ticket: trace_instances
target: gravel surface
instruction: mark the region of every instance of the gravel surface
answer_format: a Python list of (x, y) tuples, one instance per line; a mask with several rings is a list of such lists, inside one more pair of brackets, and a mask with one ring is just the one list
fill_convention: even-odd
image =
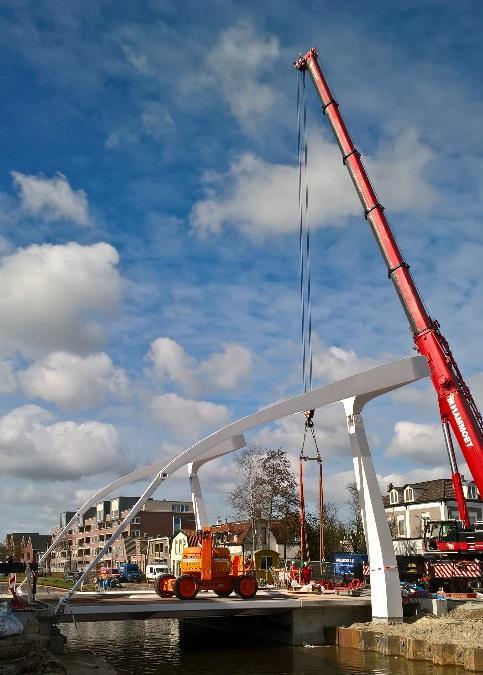
[(399, 624), (385, 624), (374, 622), (353, 624), (351, 627), (379, 632), (385, 635), (395, 635), (403, 637), (411, 637), (430, 641), (435, 644), (453, 643), (465, 647), (475, 647), (483, 648), (483, 607), (461, 606), (449, 612), (447, 616), (438, 618), (432, 615), (426, 615), (408, 619)]

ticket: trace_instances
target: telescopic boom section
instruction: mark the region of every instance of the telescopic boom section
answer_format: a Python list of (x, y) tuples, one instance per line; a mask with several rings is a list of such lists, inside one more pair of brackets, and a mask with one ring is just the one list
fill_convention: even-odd
[(309, 72), (322, 103), (323, 113), (328, 119), (342, 154), (344, 164), (347, 168), (361, 201), (366, 218), (370, 224), (388, 269), (388, 275), (394, 285), (410, 324), (418, 351), (427, 358), (433, 383), (437, 393), (442, 423), (449, 422), (480, 493), (483, 497), (483, 421), (470, 392), (464, 381), (447, 343), (440, 331), (438, 322), (431, 319), (410, 274), (409, 268), (400, 251), (384, 213), (384, 209), (378, 200), (364, 167), (359, 153), (353, 143), (339, 109), (319, 66), (317, 50), (313, 48), (294, 63), (298, 70)]

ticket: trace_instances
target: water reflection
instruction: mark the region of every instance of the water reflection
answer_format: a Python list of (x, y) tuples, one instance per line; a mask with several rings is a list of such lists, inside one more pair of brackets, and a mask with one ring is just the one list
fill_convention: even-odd
[(334, 647), (291, 647), (264, 642), (255, 634), (241, 637), (222, 631), (204, 630), (198, 625), (180, 623), (176, 620), (146, 620), (90, 623), (64, 624), (60, 627), (67, 638), (70, 651), (89, 650), (103, 656), (118, 673), (141, 675), (160, 672), (164, 675), (178, 675), (192, 672), (198, 675), (217, 675), (221, 673), (257, 675), (464, 675), (464, 670), (450, 667), (438, 667), (426, 662), (413, 662), (400, 658), (385, 658), (373, 653)]

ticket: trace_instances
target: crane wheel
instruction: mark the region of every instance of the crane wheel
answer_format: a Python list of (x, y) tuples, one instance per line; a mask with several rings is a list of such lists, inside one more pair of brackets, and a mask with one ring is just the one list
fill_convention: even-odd
[(244, 599), (249, 599), (255, 596), (257, 592), (258, 588), (258, 584), (256, 578), (252, 576), (247, 575), (243, 575), (236, 578), (234, 582), (234, 588), (236, 595)]
[(195, 598), (198, 593), (199, 589), (199, 585), (198, 580), (194, 577), (188, 574), (184, 574), (177, 577), (173, 585), (174, 595), (175, 593), (176, 597), (182, 600), (191, 600)]
[(158, 596), (162, 598), (169, 598), (173, 597), (174, 593), (172, 590), (168, 590), (168, 581), (176, 578), (170, 574), (161, 574), (155, 579), (154, 584), (154, 589)]

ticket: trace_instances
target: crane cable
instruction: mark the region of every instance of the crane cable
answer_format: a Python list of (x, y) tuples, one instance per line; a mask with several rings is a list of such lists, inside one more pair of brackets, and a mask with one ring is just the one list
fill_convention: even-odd
[(302, 361), (302, 376), (304, 393), (312, 389), (313, 358), (312, 353), (311, 285), (310, 274), (310, 241), (308, 163), (307, 122), (306, 102), (305, 71), (301, 72), (301, 77), (297, 78), (297, 127), (298, 182), (299, 220), (300, 281), (301, 321)]
[[(298, 174), (299, 228), (300, 274), (301, 330), (302, 354), (302, 376), (304, 393), (312, 390), (313, 362), (312, 339), (310, 249), (309, 194), (307, 121), (305, 71), (301, 71), (300, 75), (297, 79), (297, 140)], [(310, 562), (310, 552), (307, 534), (303, 480), (303, 461), (314, 460), (319, 463), (319, 509), (320, 513), (319, 530), (319, 558), (322, 572), (322, 562), (324, 558), (323, 523), (323, 483), (322, 462), (316, 438), (313, 420), (314, 410), (305, 413), (306, 417), (303, 441), (299, 461), (300, 519), (301, 560)], [(304, 455), (305, 441), (310, 430), (317, 456), (312, 457)]]

